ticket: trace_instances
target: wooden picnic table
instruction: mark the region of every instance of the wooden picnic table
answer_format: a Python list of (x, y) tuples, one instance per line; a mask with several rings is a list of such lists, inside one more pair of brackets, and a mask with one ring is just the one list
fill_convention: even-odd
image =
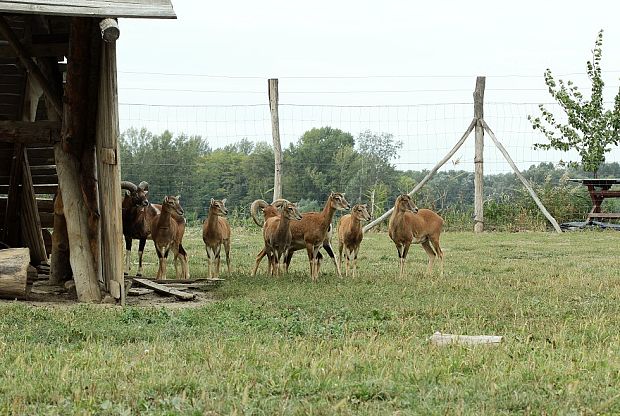
[(589, 193), (593, 206), (587, 218), (587, 222), (596, 219), (620, 219), (620, 213), (615, 213), (601, 212), (601, 205), (605, 198), (616, 198), (620, 197), (620, 190), (611, 190), (612, 186), (620, 184), (620, 179), (569, 179), (570, 181), (579, 182), (588, 188)]

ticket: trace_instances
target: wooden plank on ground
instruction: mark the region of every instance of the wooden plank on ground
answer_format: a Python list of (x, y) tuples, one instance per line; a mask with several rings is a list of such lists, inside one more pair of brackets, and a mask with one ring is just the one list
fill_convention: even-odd
[(192, 284), (196, 283), (209, 284), (219, 284), (225, 281), (225, 279), (215, 278), (206, 278), (184, 279), (158, 279), (146, 277), (134, 276), (126, 276), (126, 278), (134, 279), (138, 278), (139, 279), (145, 279), (157, 283), (166, 285), (167, 284)]
[(435, 332), (429, 340), (434, 344), (440, 346), (444, 346), (453, 344), (462, 345), (499, 345), (503, 340), (503, 336), (496, 336), (480, 335), (472, 336), (462, 335), (446, 334), (438, 332)]
[(147, 279), (139, 278), (134, 278), (133, 282), (137, 283), (143, 286), (154, 290), (155, 292), (167, 295), (175, 296), (178, 300), (193, 300), (196, 296), (195, 294), (184, 292), (173, 288), (169, 288), (164, 285), (157, 283)]
[(126, 293), (130, 296), (139, 296), (148, 294), (156, 292), (152, 289), (146, 288), (141, 288), (137, 287), (139, 288), (130, 288)]

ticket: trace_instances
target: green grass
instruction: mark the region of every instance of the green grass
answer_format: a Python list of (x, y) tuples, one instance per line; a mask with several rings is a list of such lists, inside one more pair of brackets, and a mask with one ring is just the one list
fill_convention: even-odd
[[(285, 414), (620, 414), (620, 333), (617, 328), (620, 311), (619, 232), (537, 233), (447, 233), (441, 238), (446, 258), (445, 275), (423, 276), (427, 257), (418, 245), (410, 250), (407, 278), (398, 279), (396, 250), (385, 233), (369, 234), (362, 244), (357, 279), (337, 279), (330, 263), (325, 263), (319, 283), (310, 283), (306, 256), (297, 252), (292, 273), (282, 278), (248, 276), (261, 243), (257, 227), (250, 231), (235, 230), (232, 257), (234, 272), (214, 294), (218, 301), (196, 308), (179, 309), (88, 306), (46, 308), (14, 303), (0, 303), (0, 414), (247, 414), (262, 415)], [(426, 340), (435, 331), (463, 334), (505, 335), (505, 343), (496, 347), (435, 347)], [(206, 261), (198, 229), (191, 228), (186, 236), (192, 277), (206, 276)], [(147, 273), (155, 273), (153, 249), (149, 244)]]

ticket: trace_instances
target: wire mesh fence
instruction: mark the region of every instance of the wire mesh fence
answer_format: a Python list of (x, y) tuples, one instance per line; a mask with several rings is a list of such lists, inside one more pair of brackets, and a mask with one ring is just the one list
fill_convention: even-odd
[[(408, 104), (401, 98), (394, 104), (366, 104), (376, 93), (413, 92), (437, 95), (437, 88), (420, 89), (382, 90), (373, 83), (371, 89), (344, 90), (343, 86), (322, 92), (362, 95), (364, 104), (353, 104), (337, 99), (328, 100), (330, 104), (319, 104), (310, 98), (305, 102), (290, 102), (310, 91), (280, 89), (282, 97), (289, 97), (278, 106), (282, 147), (285, 151), (284, 196), (288, 195), (286, 185), (302, 191), (294, 193), (297, 198), (315, 201), (312, 207), (320, 206), (324, 199), (310, 192), (317, 185), (304, 174), (286, 181), (287, 174), (341, 170), (343, 177), (328, 185), (351, 188), (351, 170), (360, 168), (352, 165), (344, 170), (339, 164), (346, 163), (330, 154), (318, 159), (290, 159), (287, 172), (286, 149), (292, 151), (301, 145), (301, 138), (310, 130), (329, 127), (350, 134), (355, 142), (365, 131), (377, 135), (386, 135), (400, 145), (389, 161), (396, 173), (407, 172), (414, 181), (421, 179), (415, 174), (430, 169), (451, 149), (467, 128), (473, 116), (473, 99), (465, 99), (460, 102), (436, 102)], [(120, 115), (121, 131), (145, 129), (155, 135), (160, 135), (166, 131), (177, 137), (199, 137), (207, 142), (210, 152), (232, 150), (248, 156), (271, 145), (271, 119), (266, 90), (261, 100), (258, 90), (251, 90), (253, 103), (232, 104), (202, 103), (196, 98), (161, 104), (155, 99), (148, 103), (126, 102), (121, 100)], [(204, 214), (207, 201), (212, 197), (228, 197), (242, 215), (246, 215), (248, 201), (259, 198), (269, 199), (273, 178), (273, 159), (256, 157), (251, 167), (241, 168), (248, 161), (243, 158), (231, 158), (229, 162), (239, 164), (234, 172), (226, 171), (227, 177), (212, 179), (215, 183), (207, 187), (187, 177), (197, 172), (222, 169), (218, 161), (207, 157), (184, 160), (178, 156), (168, 160), (123, 160), (123, 171), (138, 175), (141, 170), (169, 173), (162, 178), (153, 178), (157, 196), (172, 194), (192, 195), (188, 209), (199, 217)], [(522, 83), (516, 88), (490, 88), (489, 95), (506, 101), (486, 101), (484, 108), (484, 118), (511, 155), (520, 170), (527, 171), (545, 163), (548, 179), (556, 186), (561, 175), (550, 171), (562, 161), (579, 160), (578, 153), (536, 149), (535, 143), (545, 143), (546, 139), (533, 128), (527, 117), (540, 114), (536, 101), (516, 102), (506, 98), (515, 91), (529, 91)], [(427, 201), (440, 210), (448, 205), (462, 212), (467, 211), (473, 202), (473, 184), (470, 180), (474, 164), (474, 141), (472, 136), (439, 172), (441, 181), (452, 183), (453, 187), (440, 189), (437, 183)], [(492, 184), (486, 195), (488, 200), (520, 191), (518, 182), (499, 181), (492, 179), (512, 175), (511, 168), (491, 141), (486, 140), (484, 154), (484, 169)], [(353, 201), (367, 202), (378, 189), (362, 189), (360, 184), (376, 186), (371, 178), (357, 178)], [(226, 97), (217, 101), (230, 102), (233, 98), (224, 90), (198, 89), (194, 86), (186, 91), (203, 94), (216, 91)], [(387, 192), (406, 191), (411, 182), (404, 181), (398, 184), (388, 183)], [(620, 150), (616, 148), (606, 155), (608, 163), (620, 161)], [(544, 105), (556, 115), (563, 111), (557, 104), (548, 102)], [(587, 207), (587, 198), (584, 203), (570, 215), (581, 216)], [(181, 174), (170, 166), (184, 164), (187, 172)], [(446, 189), (457, 190), (459, 195), (451, 199), (445, 194)], [(466, 88), (452, 88), (450, 92), (462, 95)], [(385, 209), (391, 201), (389, 194), (379, 209)], [(358, 174), (367, 175), (376, 174), (366, 170)], [(308, 194), (302, 193), (306, 182)], [(365, 78), (356, 82), (370, 82)], [(325, 196), (332, 189), (325, 188)]]

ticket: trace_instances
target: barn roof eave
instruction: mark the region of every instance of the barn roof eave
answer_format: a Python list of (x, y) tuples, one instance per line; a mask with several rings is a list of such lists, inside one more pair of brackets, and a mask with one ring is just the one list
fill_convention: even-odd
[(27, 14), (67, 16), (95, 17), (134, 18), (177, 19), (170, 0), (72, 0), (6, 0), (0, 2), (0, 13), (15, 14)]

